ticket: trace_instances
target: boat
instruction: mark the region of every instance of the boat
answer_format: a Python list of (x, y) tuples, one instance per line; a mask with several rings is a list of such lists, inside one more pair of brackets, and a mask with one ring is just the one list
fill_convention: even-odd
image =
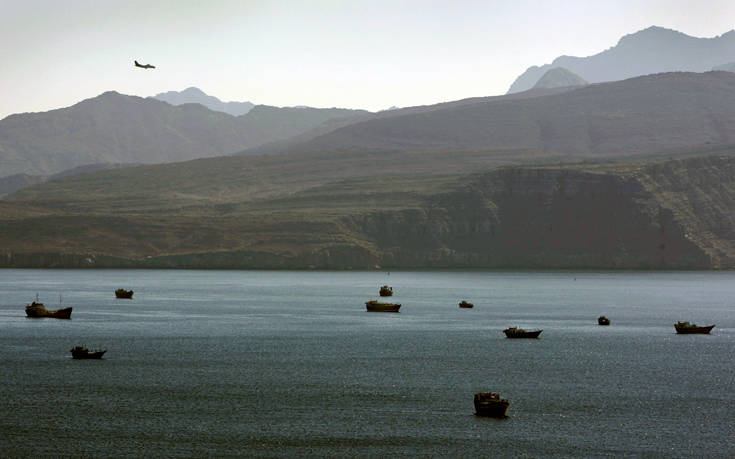
[(599, 318), (598, 316), (598, 325), (610, 325), (610, 320), (604, 316), (600, 316)]
[(382, 297), (392, 296), (393, 292), (392, 287), (391, 287), (387, 285), (384, 285), (380, 287), (379, 291), (379, 295)]
[(485, 392), (487, 393), (476, 393), (474, 396), (475, 415), (484, 417), (505, 418), (506, 416), (506, 411), (509, 405), (509, 401), (505, 399), (501, 399), (498, 393)]
[(511, 327), (503, 331), (508, 338), (537, 338), (541, 334), (542, 330), (532, 330), (528, 331), (517, 327)]
[(400, 304), (381, 302), (374, 300), (370, 300), (365, 302), (366, 306), (368, 312), (399, 312)]
[(459, 301), (459, 307), (462, 308), (472, 308), (474, 307), (474, 303), (470, 303), (464, 300), (463, 299), (460, 303)]
[(121, 299), (132, 299), (134, 292), (133, 290), (126, 290), (122, 288), (120, 288), (115, 290), (115, 294), (116, 298)]
[(711, 330), (715, 327), (715, 325), (705, 326), (698, 326), (687, 321), (679, 321), (674, 325), (677, 333), (680, 334), (709, 334)]
[(34, 318), (47, 318), (70, 319), (73, 307), (62, 308), (55, 310), (47, 310), (44, 304), (38, 301), (38, 297), (37, 299), (30, 304), (26, 305), (25, 310), (27, 317)]
[(83, 346), (74, 346), (71, 350), (73, 360), (74, 359), (101, 359), (104, 354), (105, 354), (106, 350), (90, 350)]

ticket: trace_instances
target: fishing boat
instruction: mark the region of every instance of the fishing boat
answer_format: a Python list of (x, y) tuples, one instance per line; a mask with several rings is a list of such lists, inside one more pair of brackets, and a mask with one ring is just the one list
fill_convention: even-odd
[(391, 287), (387, 285), (384, 285), (380, 287), (379, 291), (379, 295), (382, 297), (392, 296), (393, 292), (392, 287)]
[(598, 317), (598, 325), (604, 325), (602, 326), (609, 325), (610, 325), (610, 321), (607, 317), (603, 316), (599, 316), (601, 317)]
[(474, 396), (475, 415), (484, 417), (505, 418), (507, 409), (509, 405), (509, 401), (505, 399), (500, 398), (499, 394), (487, 392), (485, 393), (476, 393)]
[(463, 300), (458, 304), (460, 308), (473, 308), (475, 304), (471, 303), (470, 303), (464, 300)]
[[(48, 310), (42, 302), (38, 302), (38, 295), (36, 295), (36, 300), (31, 303), (26, 305), (25, 310), (27, 317), (34, 318), (47, 318), (70, 319), (73, 307), (62, 308), (55, 310)], [(61, 296), (60, 298), (60, 305), (61, 303)]]
[(365, 302), (366, 306), (368, 312), (399, 312), (401, 304), (381, 302), (374, 300), (370, 300)]
[(106, 350), (90, 350), (83, 346), (74, 346), (71, 350), (73, 360), (74, 359), (101, 359), (104, 354), (105, 354)]
[(541, 334), (542, 330), (526, 330), (516, 327), (510, 327), (510, 328), (503, 330), (507, 338), (537, 338)]
[(709, 334), (711, 330), (715, 327), (715, 325), (705, 326), (698, 326), (687, 321), (679, 321), (674, 325), (677, 333), (680, 334)]
[(121, 299), (132, 299), (134, 292), (133, 290), (126, 290), (122, 288), (120, 288), (115, 290), (115, 294), (116, 298)]

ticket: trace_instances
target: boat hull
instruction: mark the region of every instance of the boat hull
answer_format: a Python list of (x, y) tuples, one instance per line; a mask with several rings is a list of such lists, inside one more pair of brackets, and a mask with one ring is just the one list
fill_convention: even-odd
[(368, 312), (387, 312), (398, 313), (401, 306), (401, 304), (385, 303), (372, 300), (366, 302), (366, 307)]
[(106, 350), (93, 351), (83, 350), (73, 350), (71, 351), (73, 359), (101, 359), (106, 352)]
[(43, 307), (34, 306), (30, 306), (26, 307), (26, 311), (27, 317), (34, 318), (49, 318), (66, 319), (70, 319), (73, 307), (64, 308), (56, 310), (48, 310)]
[(716, 326), (712, 325), (710, 326), (705, 326), (701, 327), (697, 326), (693, 327), (685, 327), (687, 328), (680, 327), (676, 328), (677, 334), (709, 334), (711, 330)]
[(500, 399), (497, 394), (489, 393), (477, 393), (474, 398), (475, 415), (483, 417), (506, 418), (506, 412), (509, 406), (509, 402), (504, 399)]
[(129, 290), (119, 289), (115, 291), (115, 294), (116, 298), (121, 299), (132, 299), (134, 292), (133, 290)]
[(463, 301), (459, 303), (459, 308), (473, 308), (474, 306), (474, 304), (464, 301)]
[(514, 339), (531, 338), (538, 338), (543, 330), (526, 331), (524, 330), (517, 330), (505, 329), (504, 332), (507, 338)]
[(607, 326), (605, 325), (610, 325), (610, 320), (607, 318), (603, 316), (602, 316), (598, 318), (598, 325)]

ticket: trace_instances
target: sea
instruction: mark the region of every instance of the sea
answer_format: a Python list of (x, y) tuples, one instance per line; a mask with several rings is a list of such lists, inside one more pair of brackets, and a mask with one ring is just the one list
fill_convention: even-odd
[[(13, 270), (0, 270), (0, 457), (676, 457), (735, 457), (735, 272), (407, 271)], [(511, 402), (505, 420), (474, 416), (473, 395), (478, 392), (496, 392)], [(24, 306), (37, 297), (50, 309), (73, 306), (72, 320), (25, 318)], [(401, 313), (366, 313), (365, 300), (378, 299), (378, 288), (391, 285)], [(681, 320), (716, 326), (710, 335), (677, 335), (672, 324)], [(108, 350), (102, 360), (71, 360), (70, 348), (77, 345)], [(543, 330), (539, 339), (507, 340), (501, 330), (510, 326)], [(115, 299), (116, 288), (134, 289), (133, 300)], [(597, 326), (599, 315), (610, 317), (611, 326)], [(458, 309), (460, 300), (473, 302), (473, 309)]]

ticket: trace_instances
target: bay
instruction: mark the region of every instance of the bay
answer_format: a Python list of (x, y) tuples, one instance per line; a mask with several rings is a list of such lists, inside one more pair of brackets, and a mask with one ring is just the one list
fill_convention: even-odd
[[(93, 270), (0, 270), (0, 456), (176, 457), (191, 456), (444, 457), (621, 457), (726, 457), (735, 455), (735, 358), (735, 272), (517, 272), (492, 271), (408, 272)], [(507, 420), (473, 417), (472, 394), (482, 391), (495, 391), (511, 401)], [(73, 307), (72, 320), (27, 319), (22, 308), (37, 295), (51, 309), (61, 304)], [(403, 305), (399, 314), (366, 313), (364, 301), (377, 298), (379, 285), (393, 285), (395, 301)], [(675, 335), (673, 323), (680, 320), (717, 325), (711, 335)], [(507, 340), (501, 331), (509, 326), (544, 329), (539, 340)], [(108, 349), (102, 361), (72, 361), (71, 346)], [(113, 291), (121, 287), (136, 290), (133, 300), (115, 299)], [(610, 327), (598, 327), (596, 319), (602, 313), (612, 320)], [(472, 310), (456, 307), (462, 298), (476, 304)]]

